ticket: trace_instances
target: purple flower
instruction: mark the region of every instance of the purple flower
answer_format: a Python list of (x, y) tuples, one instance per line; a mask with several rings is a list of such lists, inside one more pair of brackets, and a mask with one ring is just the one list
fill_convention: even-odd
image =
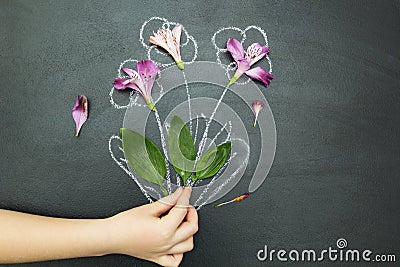
[(116, 78), (114, 81), (114, 88), (118, 90), (123, 90), (127, 88), (130, 88), (140, 93), (144, 99), (148, 106), (150, 110), (154, 111), (155, 107), (152, 101), (151, 97), (151, 93), (154, 82), (157, 75), (160, 70), (160, 68), (156, 66), (154, 62), (150, 60), (143, 60), (136, 63), (138, 73), (134, 70), (127, 68), (121, 68), (128, 76), (128, 78)]
[(253, 100), (252, 106), (255, 113), (255, 120), (253, 125), (255, 128), (257, 121), (257, 120), (259, 113), (264, 107), (264, 102), (259, 100), (255, 100), (254, 102)]
[(250, 69), (252, 65), (264, 57), (269, 52), (269, 48), (258, 43), (254, 43), (248, 47), (245, 55), (244, 49), (241, 43), (237, 39), (230, 38), (227, 43), (227, 49), (231, 54), (233, 58), (236, 62), (238, 66), (236, 72), (230, 81), (227, 86), (229, 86), (236, 82), (239, 77), (244, 73), (251, 78), (261, 81), (265, 86), (269, 86), (270, 82), (275, 76), (266, 71), (261, 67), (257, 67)]
[(176, 25), (172, 31), (169, 29), (158, 29), (157, 33), (153, 32), (153, 36), (150, 37), (149, 40), (152, 44), (159, 46), (160, 46), (164, 49), (169, 53), (170, 53), (179, 68), (183, 70), (184, 69), (184, 65), (181, 59), (180, 50), (180, 40), (182, 29), (182, 25), (178, 24), (180, 25)]
[(72, 110), (72, 115), (76, 125), (76, 130), (75, 135), (78, 136), (81, 128), (83, 124), (84, 124), (88, 117), (88, 101), (86, 96), (78, 94), (78, 96), (74, 106)]

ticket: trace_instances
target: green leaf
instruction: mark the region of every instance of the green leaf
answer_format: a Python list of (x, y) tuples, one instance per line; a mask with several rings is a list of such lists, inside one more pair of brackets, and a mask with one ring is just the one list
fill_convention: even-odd
[(195, 158), (196, 158), (196, 151), (194, 141), (188, 127), (180, 117), (174, 114), (172, 117), (170, 126), (168, 132), (168, 148), (169, 158), (176, 172), (181, 176), (184, 183), (186, 186), (186, 181), (191, 175), (193, 171)]
[(162, 186), (166, 170), (165, 160), (161, 152), (153, 142), (144, 136), (134, 131), (125, 128), (121, 128), (120, 133), (122, 140), (122, 144), (126, 160), (128, 161), (129, 165), (134, 172), (143, 179), (149, 182), (157, 184)]
[(226, 142), (205, 152), (200, 158), (196, 166), (196, 176), (192, 180), (204, 179), (209, 178), (215, 175), (223, 166), (227, 160), (231, 150), (231, 142)]

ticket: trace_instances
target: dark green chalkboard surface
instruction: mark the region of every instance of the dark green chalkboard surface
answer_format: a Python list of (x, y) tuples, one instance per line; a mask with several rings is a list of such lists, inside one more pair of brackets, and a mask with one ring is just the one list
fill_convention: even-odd
[[(151, 1), (4, 1), (0, 2), (0, 145), (0, 208), (51, 216), (78, 218), (102, 218), (147, 202), (135, 184), (113, 161), (108, 150), (108, 137), (118, 133), (124, 119), (124, 111), (115, 109), (110, 103), (109, 93), (120, 63), (127, 58), (146, 58), (145, 50), (139, 41), (139, 30), (144, 21), (153, 16), (163, 17), (183, 24), (198, 43), (198, 60), (217, 61), (211, 37), (221, 27), (235, 26), (243, 29), (250, 25), (257, 25), (268, 33), (275, 78), (268, 89), (259, 84), (270, 105), (276, 122), (277, 142), (275, 159), (268, 177), (261, 187), (245, 201), (216, 209), (209, 205), (199, 211), (199, 231), (195, 238), (195, 249), (185, 255), (182, 266), (257, 266), (291, 265), (315, 266), (324, 264), (342, 266), (345, 262), (325, 260), (317, 263), (270, 260), (260, 261), (256, 253), (266, 245), (271, 249), (296, 250), (337, 248), (337, 239), (345, 238), (348, 248), (371, 251), (375, 254), (395, 254), (400, 262), (400, 217), (399, 213), (400, 185), (400, 1)], [(151, 263), (120, 255), (109, 255), (105, 257), (76, 259), (20, 265), (25, 266), (156, 266)], [(89, 119), (83, 127), (79, 138), (75, 137), (71, 109), (78, 93), (86, 94), (90, 102)], [(247, 192), (246, 176), (222, 201)], [(256, 166), (251, 161), (246, 172)], [(256, 139), (251, 146), (258, 148)]]

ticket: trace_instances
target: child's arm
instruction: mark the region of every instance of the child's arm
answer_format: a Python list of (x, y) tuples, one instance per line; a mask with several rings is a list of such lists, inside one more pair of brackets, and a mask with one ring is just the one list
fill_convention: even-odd
[[(126, 254), (155, 262), (162, 265), (177, 266), (182, 261), (183, 253), (193, 249), (193, 236), (197, 231), (197, 211), (188, 205), (191, 191), (190, 187), (183, 190), (181, 188), (174, 193), (154, 203), (134, 208), (105, 219), (67, 219), (46, 217), (5, 210), (0, 210), (0, 263), (16, 263), (102, 255), (116, 253)], [(160, 218), (165, 212), (169, 214)]]

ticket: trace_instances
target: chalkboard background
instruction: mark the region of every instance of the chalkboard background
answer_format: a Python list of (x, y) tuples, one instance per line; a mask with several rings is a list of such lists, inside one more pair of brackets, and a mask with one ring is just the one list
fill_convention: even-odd
[[(258, 25), (268, 33), (276, 78), (269, 88), (263, 90), (275, 116), (278, 142), (275, 160), (266, 182), (246, 201), (218, 209), (208, 206), (200, 211), (199, 231), (195, 238), (195, 250), (185, 255), (182, 266), (262, 266), (283, 264), (278, 262), (260, 262), (255, 254), (266, 245), (275, 249), (325, 249), (330, 246), (336, 248), (336, 239), (345, 238), (350, 249), (371, 249), (374, 253), (395, 254), (400, 250), (399, 182), (400, 164), (400, 16), (400, 1), (223, 1), (154, 1), (150, 4), (134, 1), (0, 1), (0, 87), (1, 143), (0, 166), (0, 208), (51, 216), (78, 218), (102, 218), (147, 202), (136, 185), (111, 159), (108, 150), (108, 138), (119, 131), (125, 113), (110, 106), (108, 94), (118, 66), (125, 58), (145, 58), (145, 51), (138, 40), (140, 27), (147, 18), (158, 16), (182, 23), (198, 42), (199, 48), (198, 60), (215, 61), (215, 52), (210, 38), (219, 27)], [(75, 259), (20, 265), (25, 266), (155, 266), (151, 263), (120, 255), (109, 255), (104, 257)], [(75, 137), (71, 110), (78, 92), (87, 95), (90, 102), (90, 118), (83, 127), (79, 138)], [(242, 182), (223, 199), (234, 197), (246, 191), (248, 183)], [(320, 263), (343, 265), (326, 261)], [(296, 263), (307, 266), (311, 263)]]

